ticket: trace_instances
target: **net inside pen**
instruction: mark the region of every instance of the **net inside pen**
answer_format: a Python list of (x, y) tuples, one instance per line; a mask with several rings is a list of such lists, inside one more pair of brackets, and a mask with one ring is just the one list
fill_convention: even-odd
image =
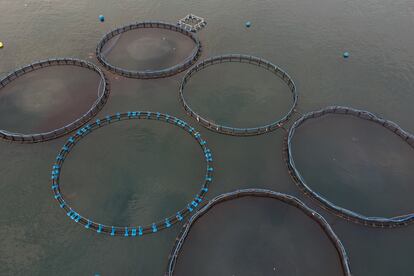
[(229, 193), (216, 197), (194, 215), (190, 219), (181, 232), (171, 253), (166, 275), (318, 275), (350, 275), (350, 270), (346, 253), (341, 243), (325, 220), (318, 214), (293, 197), (271, 191), (255, 189), (249, 189)]
[(127, 77), (138, 78), (157, 78), (164, 77), (176, 74), (184, 70), (193, 64), (197, 59), (201, 51), (201, 46), (197, 37), (192, 33), (174, 25), (161, 22), (143, 22), (136, 23), (119, 28), (105, 35), (97, 47), (97, 56), (99, 61), (108, 69), (116, 73)]
[(242, 136), (260, 135), (280, 128), (291, 116), (297, 104), (298, 96), (295, 85), (291, 77), (282, 69), (268, 61), (257, 57), (245, 55), (234, 54), (213, 57), (202, 61), (188, 71), (181, 82), (180, 91), (180, 100), (186, 112), (200, 124), (209, 129), (216, 132), (229, 135)]
[(109, 85), (103, 72), (96, 66), (88, 62), (75, 59), (50, 59), (29, 64), (10, 73), (0, 81), (0, 134), (3, 139), (14, 141), (31, 142), (38, 142), (57, 138), (80, 127), (96, 115), (106, 102), (109, 92)]
[[(332, 106), (305, 114), (292, 125), (285, 143), (286, 159), (289, 171), (299, 188), (325, 208), (342, 218), (358, 223), (374, 227), (394, 227), (406, 225), (414, 221), (413, 207), (409, 196), (414, 191), (412, 185), (414, 178), (411, 165), (414, 160), (414, 137), (395, 123), (381, 118), (370, 112), (342, 106)], [(325, 170), (324, 174), (320, 175), (320, 168)]]

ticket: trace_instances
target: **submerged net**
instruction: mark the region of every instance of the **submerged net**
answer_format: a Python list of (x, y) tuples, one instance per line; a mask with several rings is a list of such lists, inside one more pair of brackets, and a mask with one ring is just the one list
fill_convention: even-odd
[[(182, 229), (170, 254), (166, 275), (215, 275), (219, 274), (234, 275), (271, 275), (275, 273), (286, 275), (296, 274), (301, 275), (336, 275), (342, 271), (343, 275), (351, 275), (348, 257), (343, 245), (330, 226), (322, 216), (292, 196), (262, 189), (246, 189), (220, 195), (213, 199), (192, 216)], [(298, 244), (304, 248), (297, 249), (295, 244)]]
[[(202, 61), (188, 71), (184, 77), (181, 83), (179, 96), (182, 104), (187, 113), (203, 126), (215, 132), (229, 135), (240, 136), (250, 136), (263, 134), (277, 129), (283, 127), (283, 124), (290, 118), (294, 111), (298, 101), (298, 97), (295, 84), (289, 75), (279, 67), (266, 60), (252, 56), (244, 55), (223, 55), (207, 59)], [(208, 67), (223, 63), (244, 63), (254, 65), (266, 69), (279, 78), (287, 85), (291, 93), (293, 102), (291, 107), (285, 115), (281, 118), (268, 124), (256, 127), (241, 128), (239, 127), (232, 127), (216, 123), (213, 121), (207, 119), (192, 109), (189, 104), (184, 95), (184, 90), (192, 76), (198, 72)]]
[[(103, 233), (115, 236), (134, 237), (156, 232), (170, 227), (174, 224), (183, 220), (185, 216), (192, 212), (202, 201), (208, 191), (209, 186), (212, 181), (213, 166), (211, 165), (213, 160), (211, 152), (206, 142), (196, 130), (185, 122), (173, 116), (156, 112), (144, 112), (136, 111), (134, 112), (120, 113), (100, 119), (98, 119), (94, 122), (85, 126), (77, 131), (75, 135), (71, 136), (63, 146), (59, 153), (53, 166), (51, 178), (53, 194), (59, 205), (73, 221), (82, 225), (86, 228), (94, 231), (98, 233)], [(170, 124), (178, 127), (184, 130), (194, 138), (203, 151), (204, 157), (206, 163), (205, 176), (202, 186), (199, 192), (185, 208), (166, 218), (148, 225), (136, 226), (123, 226), (107, 225), (99, 223), (81, 215), (73, 208), (69, 205), (61, 191), (60, 184), (60, 176), (63, 164), (69, 154), (80, 140), (84, 138), (93, 131), (116, 123), (125, 120), (138, 120), (136, 119), (147, 120), (154, 120)]]
[(201, 54), (201, 44), (198, 38), (194, 34), (175, 25), (157, 21), (152, 21), (148, 22), (140, 22), (124, 26), (114, 30), (105, 35), (99, 43), (96, 50), (96, 54), (99, 61), (104, 67), (113, 72), (127, 77), (144, 79), (159, 78), (171, 76), (176, 74), (190, 67), (198, 58)]
[(342, 106), (331, 106), (323, 109), (305, 114), (293, 124), (289, 131), (288, 135), (285, 141), (285, 152), (288, 169), (295, 182), (301, 190), (304, 193), (312, 198), (324, 208), (338, 216), (347, 220), (357, 223), (373, 227), (394, 227), (403, 226), (414, 222), (414, 213), (406, 214), (389, 218), (383, 217), (376, 217), (366, 216), (336, 205), (318, 193), (311, 189), (300, 172), (295, 163), (292, 152), (292, 142), (297, 129), (306, 122), (315, 119), (319, 118), (328, 114), (333, 114), (346, 115), (372, 122), (381, 126), (395, 134), (412, 148), (414, 148), (414, 136), (404, 130), (395, 123), (378, 117), (370, 112)]
[[(46, 141), (60, 137), (75, 130), (83, 125), (96, 115), (106, 102), (109, 95), (109, 84), (104, 74), (98, 67), (93, 64), (83, 60), (68, 58), (58, 58), (39, 61), (25, 66), (12, 72), (0, 80), (0, 93), (2, 93), (0, 100), (4, 114), (3, 118), (7, 118), (9, 127), (13, 127), (16, 125), (21, 125), (21, 119), (28, 125), (32, 124), (33, 118), (39, 115), (39, 110), (45, 106), (52, 110), (43, 121), (48, 122), (40, 125), (36, 122), (37, 127), (34, 127), (36, 133), (31, 134), (25, 133), (18, 132), (14, 130), (0, 130), (0, 137), (6, 140), (24, 142), (30, 143)], [(63, 82), (72, 77), (69, 72), (59, 72), (63, 74), (58, 80), (53, 78), (53, 74), (62, 69), (64, 64), (66, 68), (72, 70), (76, 67), (84, 68), (96, 74), (99, 80), (99, 85), (91, 91), (97, 91), (97, 94), (83, 95), (90, 91), (83, 91), (85, 87), (77, 87), (83, 83), (77, 82), (68, 87)], [(46, 77), (42, 76), (40, 81), (34, 74), (41, 71), (38, 69), (48, 70), (54, 66), (61, 66), (48, 73)], [(16, 80), (25, 78), (29, 82), (29, 87), (17, 87)], [(32, 93), (21, 95), (20, 90), (28, 90), (33, 89), (30, 85), (39, 86), (38, 91)], [(71, 94), (65, 96), (61, 98), (55, 94), (58, 90), (71, 90)], [(24, 119), (20, 118), (22, 114), (16, 114), (16, 108), (23, 104), (24, 105), (23, 116), (28, 116)], [(80, 106), (83, 106), (90, 103), (88, 111), (79, 110)], [(68, 118), (73, 121), (63, 126), (61, 122), (66, 122)], [(58, 102), (61, 106), (52, 106), (54, 102)], [(74, 102), (73, 106), (70, 106), (69, 102)], [(34, 84), (33, 79), (40, 83)], [(50, 94), (46, 93), (49, 89)], [(15, 97), (21, 97), (16, 100)], [(4, 91), (7, 89), (11, 91)]]

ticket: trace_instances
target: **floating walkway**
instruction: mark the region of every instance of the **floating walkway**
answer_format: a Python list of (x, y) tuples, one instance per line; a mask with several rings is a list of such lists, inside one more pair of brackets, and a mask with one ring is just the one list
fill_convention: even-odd
[[(196, 130), (185, 122), (173, 116), (157, 112), (135, 111), (134, 112), (120, 113), (100, 119), (97, 119), (94, 123), (88, 124), (77, 131), (75, 135), (70, 137), (61, 149), (52, 168), (51, 178), (53, 194), (59, 205), (66, 213), (68, 217), (77, 223), (81, 224), (86, 228), (94, 231), (98, 233), (108, 234), (114, 236), (134, 237), (157, 232), (163, 229), (171, 227), (174, 224), (183, 220), (185, 216), (194, 211), (202, 201), (208, 191), (212, 178), (213, 169), (212, 164), (213, 159), (212, 154), (206, 142)], [(186, 131), (195, 139), (202, 149), (206, 163), (206, 171), (204, 180), (200, 191), (187, 206), (173, 215), (162, 220), (145, 226), (114, 226), (101, 224), (83, 216), (75, 211), (65, 200), (60, 188), (60, 175), (63, 164), (66, 158), (70, 152), (81, 139), (85, 137), (91, 132), (99, 128), (124, 120), (130, 120), (132, 119), (156, 120), (174, 125)]]
[(370, 112), (342, 106), (331, 106), (320, 110), (307, 113), (297, 120), (290, 129), (285, 141), (285, 152), (288, 169), (293, 179), (302, 192), (312, 198), (323, 208), (344, 219), (367, 226), (383, 228), (390, 228), (404, 226), (414, 222), (414, 213), (399, 216), (390, 218), (376, 217), (368, 217), (338, 206), (323, 197), (309, 187), (297, 168), (292, 155), (292, 141), (296, 131), (306, 121), (318, 118), (328, 114), (339, 114), (351, 116), (373, 122), (382, 126), (397, 135), (405, 142), (414, 148), (414, 136), (411, 134), (405, 131), (395, 123), (378, 117)]
[(260, 189), (247, 189), (243, 190), (239, 190), (217, 196), (209, 202), (194, 214), (192, 216), (185, 224), (181, 232), (176, 240), (175, 244), (170, 254), (167, 269), (166, 275), (172, 276), (173, 275), (178, 256), (181, 252), (184, 243), (192, 227), (200, 217), (201, 217), (214, 207), (214, 206), (226, 201), (233, 200), (243, 197), (264, 197), (276, 199), (294, 207), (300, 210), (319, 225), (334, 246), (340, 259), (343, 273), (346, 276), (350, 276), (351, 272), (348, 257), (345, 249), (341, 242), (328, 223), (322, 216), (315, 211), (311, 209), (295, 197), (288, 195), (268, 190)]
[[(162, 78), (172, 76), (185, 70), (195, 63), (201, 54), (201, 44), (198, 38), (190, 31), (188, 31), (178, 26), (172, 24), (159, 21), (145, 21), (135, 23), (118, 28), (105, 35), (98, 44), (96, 50), (96, 55), (99, 62), (107, 69), (117, 74), (130, 78), (147, 79)], [(106, 43), (114, 37), (131, 30), (144, 29), (152, 28), (153, 29), (164, 29), (180, 33), (190, 38), (194, 42), (196, 47), (194, 49), (187, 58), (177, 65), (167, 68), (159, 70), (144, 70), (138, 71), (121, 68), (111, 64), (107, 61), (102, 52)]]
[[(213, 57), (202, 61), (190, 69), (185, 75), (181, 83), (179, 93), (180, 101), (187, 113), (203, 126), (208, 129), (218, 133), (236, 136), (248, 136), (259, 135), (270, 132), (282, 127), (285, 122), (290, 118), (296, 107), (298, 99), (298, 95), (296, 91), (296, 87), (291, 77), (283, 70), (270, 62), (260, 58), (248, 55), (231, 54), (233, 55), (225, 55)], [(223, 63), (228, 63), (233, 62), (246, 63), (258, 66), (271, 72), (284, 81), (289, 88), (292, 94), (293, 103), (292, 106), (286, 115), (270, 124), (251, 128), (238, 128), (227, 126), (217, 124), (204, 118), (194, 111), (191, 108), (185, 99), (184, 94), (184, 89), (187, 83), (192, 76), (199, 71), (210, 66)]]
[(109, 96), (109, 84), (105, 75), (100, 68), (89, 62), (73, 58), (56, 58), (54, 59), (49, 59), (35, 62), (18, 69), (8, 74), (7, 76), (0, 80), (0, 90), (16, 79), (27, 73), (44, 68), (52, 66), (71, 65), (86, 68), (95, 72), (100, 76), (101, 81), (98, 90), (98, 97), (91, 107), (83, 116), (72, 122), (58, 129), (47, 132), (32, 134), (13, 133), (6, 130), (0, 130), (0, 138), (11, 141), (14, 141), (26, 143), (31, 143), (42, 142), (58, 138), (67, 134), (77, 129), (82, 126), (95, 116), (102, 108), (105, 104)]

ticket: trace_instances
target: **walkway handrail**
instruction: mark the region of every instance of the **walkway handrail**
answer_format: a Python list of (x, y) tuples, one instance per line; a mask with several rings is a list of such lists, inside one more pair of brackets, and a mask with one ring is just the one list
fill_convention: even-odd
[(326, 220), (318, 213), (310, 208), (294, 196), (268, 190), (251, 188), (251, 189), (238, 190), (236, 191), (223, 194), (216, 197), (210, 201), (193, 215), (186, 223), (183, 227), (181, 232), (177, 238), (174, 246), (170, 254), (166, 273), (164, 274), (167, 276), (173, 276), (175, 267), (178, 257), (181, 252), (184, 243), (188, 236), (192, 226), (196, 223), (197, 220), (211, 210), (214, 206), (226, 201), (228, 201), (244, 197), (266, 197), (275, 199), (290, 205), (298, 209), (317, 223), (328, 237), (332, 244), (334, 245), (341, 263), (341, 266), (344, 276), (351, 276), (351, 271), (349, 263), (349, 259), (345, 249), (340, 240)]
[[(254, 56), (237, 54), (227, 54), (206, 59), (193, 66), (185, 75), (181, 83), (179, 93), (179, 99), (187, 114), (195, 119), (199, 123), (206, 128), (215, 132), (236, 136), (248, 136), (259, 135), (270, 132), (282, 127), (285, 122), (289, 120), (297, 105), (298, 97), (295, 84), (291, 77), (282, 69), (270, 62)], [(204, 118), (193, 110), (186, 101), (184, 95), (184, 89), (191, 76), (197, 72), (205, 68), (213, 65), (228, 62), (236, 62), (252, 64), (263, 68), (271, 72), (283, 80), (288, 86), (292, 95), (293, 102), (292, 106), (286, 115), (274, 122), (264, 125), (256, 127), (242, 128), (233, 127), (217, 124)]]
[(394, 122), (383, 119), (368, 111), (355, 109), (350, 107), (338, 106), (330, 106), (319, 110), (307, 113), (300, 118), (292, 125), (286, 138), (284, 147), (288, 169), (294, 181), (303, 193), (313, 199), (323, 208), (329, 211), (337, 216), (352, 222), (372, 227), (391, 228), (407, 225), (414, 222), (414, 213), (397, 216), (389, 218), (379, 217), (372, 217), (363, 215), (336, 205), (313, 190), (312, 190), (298, 170), (294, 161), (292, 153), (292, 141), (296, 131), (302, 124), (309, 120), (321, 117), (328, 114), (339, 114), (348, 115), (376, 123), (384, 127), (398, 136), (414, 149), (414, 136), (404, 130)]
[(31, 134), (16, 133), (5, 130), (0, 130), (0, 138), (11, 141), (14, 141), (26, 143), (33, 143), (42, 142), (58, 138), (67, 134), (81, 127), (96, 115), (104, 106), (109, 96), (110, 90), (109, 82), (107, 78), (100, 68), (90, 62), (74, 58), (51, 58), (53, 59), (40, 60), (24, 66), (13, 71), (0, 80), (0, 90), (16, 79), (27, 73), (40, 69), (52, 66), (63, 65), (70, 65), (77, 66), (89, 69), (97, 73), (100, 77), (100, 83), (98, 89), (98, 97), (86, 113), (74, 121), (62, 127), (46, 132)]
[[(105, 35), (98, 44), (96, 50), (96, 55), (99, 62), (107, 69), (115, 73), (129, 78), (148, 79), (169, 77), (185, 70), (195, 63), (201, 54), (202, 47), (200, 42), (196, 35), (178, 26), (168, 23), (160, 21), (145, 21), (143, 22), (138, 22), (126, 25), (113, 30)], [(168, 30), (178, 32), (190, 38), (194, 42), (196, 46), (188, 57), (180, 63), (168, 68), (157, 70), (130, 70), (119, 67), (112, 64), (107, 61), (102, 52), (105, 45), (112, 38), (130, 30), (140, 29), (141, 28), (155, 28)]]

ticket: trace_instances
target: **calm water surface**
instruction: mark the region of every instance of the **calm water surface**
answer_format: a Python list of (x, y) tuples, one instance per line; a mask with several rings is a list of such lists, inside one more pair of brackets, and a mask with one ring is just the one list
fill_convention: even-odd
[[(388, 1), (383, 0), (355, 1), (323, 0), (240, 1), (161, 1), (157, 0), (83, 1), (28, 1), (0, 0), (0, 40), (6, 44), (0, 51), (0, 75), (35, 60), (63, 56), (82, 58), (97, 63), (93, 55), (97, 42), (109, 30), (132, 21), (155, 20), (174, 22), (189, 13), (205, 17), (209, 24), (199, 35), (204, 47), (202, 58), (224, 53), (244, 53), (262, 57), (282, 67), (294, 78), (300, 92), (299, 109), (302, 113), (328, 105), (341, 104), (369, 110), (395, 121), (408, 131), (414, 132), (412, 104), (414, 100), (414, 2), (406, 0)], [(66, 138), (35, 145), (0, 143), (0, 275), (157, 275), (163, 275), (169, 253), (180, 226), (140, 239), (111, 238), (88, 231), (69, 220), (55, 202), (50, 191), (49, 173), (54, 157)], [(96, 131), (80, 143), (69, 158), (62, 176), (62, 187), (70, 202), (90, 216), (108, 223), (140, 224), (158, 219), (184, 205), (196, 192), (201, 184), (204, 164), (198, 146), (181, 130), (156, 124), (124, 123)], [(354, 275), (413, 275), (414, 227), (389, 230), (372, 229), (347, 223), (328, 214), (301, 195), (287, 173), (281, 151), (284, 132), (279, 131), (257, 137), (237, 138), (215, 134), (199, 127), (185, 115), (178, 99), (178, 86), (183, 74), (165, 79), (144, 81), (127, 79), (109, 74), (112, 89), (109, 101), (98, 116), (130, 110), (153, 110), (172, 114), (190, 122), (199, 129), (210, 145), (215, 158), (215, 179), (208, 194), (209, 198), (239, 188), (260, 187), (296, 195), (324, 215), (342, 240), (349, 254)], [(380, 129), (365, 123), (339, 119), (321, 121), (304, 126), (295, 140), (295, 154), (305, 175), (314, 188), (330, 197), (334, 202), (363, 213), (375, 215), (391, 215), (414, 210), (411, 201), (413, 172), (412, 151)], [(261, 69), (252, 68), (253, 78), (228, 74), (219, 79), (211, 79), (215, 72), (201, 72), (191, 82), (191, 104), (215, 120), (237, 124), (265, 123), (287, 110), (290, 103), (285, 87), (276, 83), (273, 90), (273, 79), (259, 73)], [(11, 112), (1, 113), (0, 126), (4, 128), (13, 121), (23, 122), (29, 114), (15, 111), (25, 103), (21, 99)], [(234, 262), (216, 263), (220, 272), (225, 276), (247, 262), (245, 258), (237, 258)], [(254, 205), (258, 211), (284, 213), (278, 206)], [(223, 247), (232, 259), (237, 255), (238, 247)], [(313, 258), (320, 260), (326, 252), (319, 248)], [(256, 240), (246, 240), (245, 248), (254, 248)], [(260, 266), (265, 257), (259, 256), (251, 262)], [(171, 45), (159, 47), (160, 54), (170, 51)], [(349, 51), (351, 56), (347, 61), (342, 58), (342, 51)], [(266, 217), (257, 218), (257, 223), (270, 224)], [(105, 23), (97, 22), (98, 14), (106, 15)], [(249, 30), (243, 26), (247, 19), (253, 23)], [(253, 114), (250, 122), (241, 108)], [(300, 248), (302, 236), (291, 245)], [(44, 124), (48, 120), (40, 116), (36, 123)], [(237, 275), (262, 269), (253, 267)], [(287, 249), (274, 247), (275, 255)], [(207, 95), (215, 95), (207, 100), (196, 95)], [(59, 103), (51, 100), (50, 104), (59, 109)], [(23, 129), (27, 126), (20, 123), (14, 127)], [(235, 225), (225, 222), (230, 229), (235, 229)], [(62, 98), (71, 90), (62, 90)], [(216, 245), (208, 250), (220, 250)]]
[(159, 70), (174, 66), (189, 57), (196, 46), (192, 39), (187, 36), (177, 32), (173, 32), (163, 29), (145, 29), (142, 28), (122, 33), (114, 37), (106, 43), (102, 50), (103, 57), (110, 63), (115, 66), (130, 70), (138, 70), (142, 71), (149, 70)]
[(317, 223), (312, 220), (302, 212), (294, 207), (280, 201), (266, 198), (242, 198), (214, 206), (209, 213), (199, 219), (190, 231), (177, 262), (176, 275), (342, 275), (341, 264), (335, 248)]

